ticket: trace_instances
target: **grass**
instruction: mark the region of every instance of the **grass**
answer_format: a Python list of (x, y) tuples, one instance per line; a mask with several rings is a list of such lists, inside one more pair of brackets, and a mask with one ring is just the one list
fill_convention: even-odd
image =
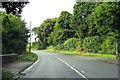
[(38, 58), (36, 54), (31, 52), (32, 53), (27, 52), (22, 54), (21, 54), (17, 61), (32, 61), (33, 62), (37, 60)]
[(84, 52), (80, 51), (82, 52), (75, 50), (77, 51), (67, 51), (59, 50), (55, 50), (54, 47), (50, 47), (45, 50), (47, 52), (52, 52), (59, 53), (72, 55), (85, 56), (93, 57), (104, 58), (112, 58), (113, 59), (117, 57), (115, 55), (107, 54), (98, 54), (94, 53)]
[[(38, 56), (34, 53), (30, 52), (32, 53), (26, 52), (24, 54), (23, 52), (20, 56), (19, 54), (19, 59), (18, 57), (17, 62), (21, 62), (28, 61), (35, 62), (38, 58)], [(13, 75), (10, 71), (2, 70), (2, 80), (9, 80)]]
[(2, 80), (7, 80), (12, 77), (13, 74), (9, 71), (2, 71)]

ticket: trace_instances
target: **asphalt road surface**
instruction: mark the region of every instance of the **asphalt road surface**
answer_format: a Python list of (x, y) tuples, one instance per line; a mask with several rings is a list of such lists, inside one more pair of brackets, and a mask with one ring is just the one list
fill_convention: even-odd
[(20, 78), (82, 78), (86, 80), (89, 78), (118, 78), (118, 65), (115, 64), (111, 64), (98, 61), (94, 59), (81, 57), (79, 56), (68, 55), (53, 53), (44, 52), (40, 51), (34, 51), (34, 53), (36, 53), (38, 55), (39, 59), (30, 67), (23, 72), (27, 75), (25, 75)]

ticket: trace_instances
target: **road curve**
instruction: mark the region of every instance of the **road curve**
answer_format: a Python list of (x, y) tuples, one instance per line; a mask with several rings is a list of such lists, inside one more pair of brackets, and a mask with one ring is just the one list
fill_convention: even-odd
[(50, 52), (35, 51), (33, 52), (37, 54), (39, 58), (37, 62), (32, 66), (24, 71), (24, 72), (26, 75), (21, 77), (20, 79), (25, 78), (50, 78), (50, 80), (51, 80), (51, 78), (55, 80), (56, 80), (55, 78), (59, 79), (63, 78), (68, 80), (70, 79), (71, 80), (119, 80), (117, 79), (118, 77), (118, 65), (106, 63), (95, 60), (93, 58), (87, 57), (89, 58), (79, 56), (67, 55), (54, 53)]
[(78, 73), (80, 72), (75, 71), (73, 67), (66, 63), (60, 60), (55, 57), (44, 52), (38, 51), (33, 52), (37, 54), (39, 59), (38, 60), (33, 66), (25, 70), (24, 73), (27, 75), (22, 76), (21, 79), (24, 78), (83, 78), (85, 77), (81, 74)]

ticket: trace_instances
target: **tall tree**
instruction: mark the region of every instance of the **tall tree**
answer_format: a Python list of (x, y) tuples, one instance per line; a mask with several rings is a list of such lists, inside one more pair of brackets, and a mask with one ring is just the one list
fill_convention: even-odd
[(1, 1), (2, 3), (2, 9), (3, 7), (6, 11), (8, 15), (9, 14), (11, 13), (17, 16), (20, 16), (21, 13), (23, 8), (25, 7), (25, 5), (29, 3), (27, 0), (26, 1), (22, 0), (24, 1), (20, 0), (22, 1), (13, 1), (5, 0), (7, 1), (3, 0)]
[(117, 3), (109, 2), (104, 2), (106, 3), (99, 4), (95, 9), (94, 16), (93, 14), (94, 18), (94, 23), (97, 25), (95, 26), (100, 34), (100, 35), (115, 36), (116, 34), (116, 30), (118, 30), (119, 24), (118, 25), (119, 20), (119, 16), (118, 15), (119, 13), (120, 15), (120, 13), (117, 12), (119, 12), (119, 9), (120, 11), (118, 4), (120, 3), (115, 2)]
[(52, 32), (55, 25), (56, 21), (57, 18), (53, 18), (51, 19), (46, 19), (38, 28), (34, 28), (33, 31), (36, 33), (39, 40), (41, 49), (45, 49), (46, 47), (50, 45), (50, 40), (48, 40), (48, 38), (51, 32)]
[[(20, 53), (26, 51), (26, 46), (28, 38), (29, 37), (28, 32), (29, 32), (27, 28), (25, 27), (26, 23), (22, 20), (21, 19), (20, 17), (17, 17), (11, 14), (9, 15), (6, 14), (6, 12), (3, 12), (2, 15), (2, 45), (3, 43), (2, 47), (2, 51), (4, 51), (1, 53), (5, 54), (8, 53), (6, 54), (13, 53)], [(8, 18), (5, 17), (8, 16)], [(9, 21), (8, 19), (9, 17)]]
[(26, 51), (26, 47), (28, 36), (29, 38), (28, 33), (29, 32), (28, 29), (24, 26), (27, 24), (22, 20), (21, 19), (20, 15), (22, 11), (22, 10), (25, 6), (25, 5), (29, 3), (27, 0), (25, 2), (24, 0), (18, 1), (19, 0), (15, 1), (5, 0), (1, 0), (2, 8), (3, 8), (7, 11), (5, 12), (3, 12), (2, 15), (2, 46), (3, 44), (2, 50), (3, 52), (1, 53), (5, 54), (8, 53), (6, 54), (11, 53), (20, 53)]
[(103, 3), (99, 5), (95, 8), (94, 18), (94, 20), (95, 18), (94, 23), (97, 25), (95, 26), (100, 34), (106, 36), (110, 36), (117, 39), (115, 40), (117, 41), (114, 40), (114, 45), (115, 43), (116, 42), (116, 46), (118, 45), (118, 47), (116, 47), (116, 52), (118, 54), (120, 51), (120, 42), (119, 44), (120, 40), (120, 23), (119, 25), (120, 21), (120, 16), (119, 18), (120, 12), (120, 2), (113, 2), (115, 3), (111, 2), (105, 2), (107, 3)]
[(62, 11), (60, 14), (60, 15), (57, 20), (56, 24), (53, 31), (50, 35), (50, 36), (52, 40), (53, 45), (56, 45), (62, 43), (69, 38), (73, 37), (75, 34), (74, 30), (70, 27), (70, 20), (72, 15), (68, 12), (66, 11)]
[(75, 30), (78, 37), (81, 38), (85, 38), (83, 37), (88, 36), (89, 25), (87, 24), (89, 23), (87, 19), (87, 17), (91, 15), (92, 11), (93, 11), (96, 4), (91, 2), (87, 3), (88, 2), (77, 2), (74, 6), (73, 17), (72, 15), (71, 22), (71, 27)]

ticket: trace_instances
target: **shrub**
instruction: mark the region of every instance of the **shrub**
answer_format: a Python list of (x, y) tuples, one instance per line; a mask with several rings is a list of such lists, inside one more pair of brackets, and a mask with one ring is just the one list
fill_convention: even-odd
[(80, 46), (80, 42), (79, 39), (74, 38), (70, 38), (64, 42), (63, 47), (64, 45), (64, 50), (70, 51), (68, 50), (73, 50), (79, 46)]
[(70, 51), (74, 50), (79, 47), (80, 49), (81, 45), (81, 41), (78, 39), (74, 38), (70, 38), (67, 40), (62, 44), (58, 44), (55, 48), (57, 50), (63, 50)]
[(34, 50), (38, 50), (39, 46), (39, 43), (37, 42), (33, 42), (32, 45), (32, 49)]
[(104, 37), (104, 40), (101, 46), (100, 45), (101, 51), (100, 49), (99, 53), (106, 54), (115, 54), (115, 38), (113, 37)]
[(98, 36), (93, 36), (89, 37), (86, 37), (83, 42), (83, 49), (88, 52), (93, 52), (97, 53), (100, 49), (100, 46), (102, 42), (102, 39)]
[(63, 44), (59, 44), (54, 48), (57, 50), (63, 50), (64, 49), (64, 45)]

